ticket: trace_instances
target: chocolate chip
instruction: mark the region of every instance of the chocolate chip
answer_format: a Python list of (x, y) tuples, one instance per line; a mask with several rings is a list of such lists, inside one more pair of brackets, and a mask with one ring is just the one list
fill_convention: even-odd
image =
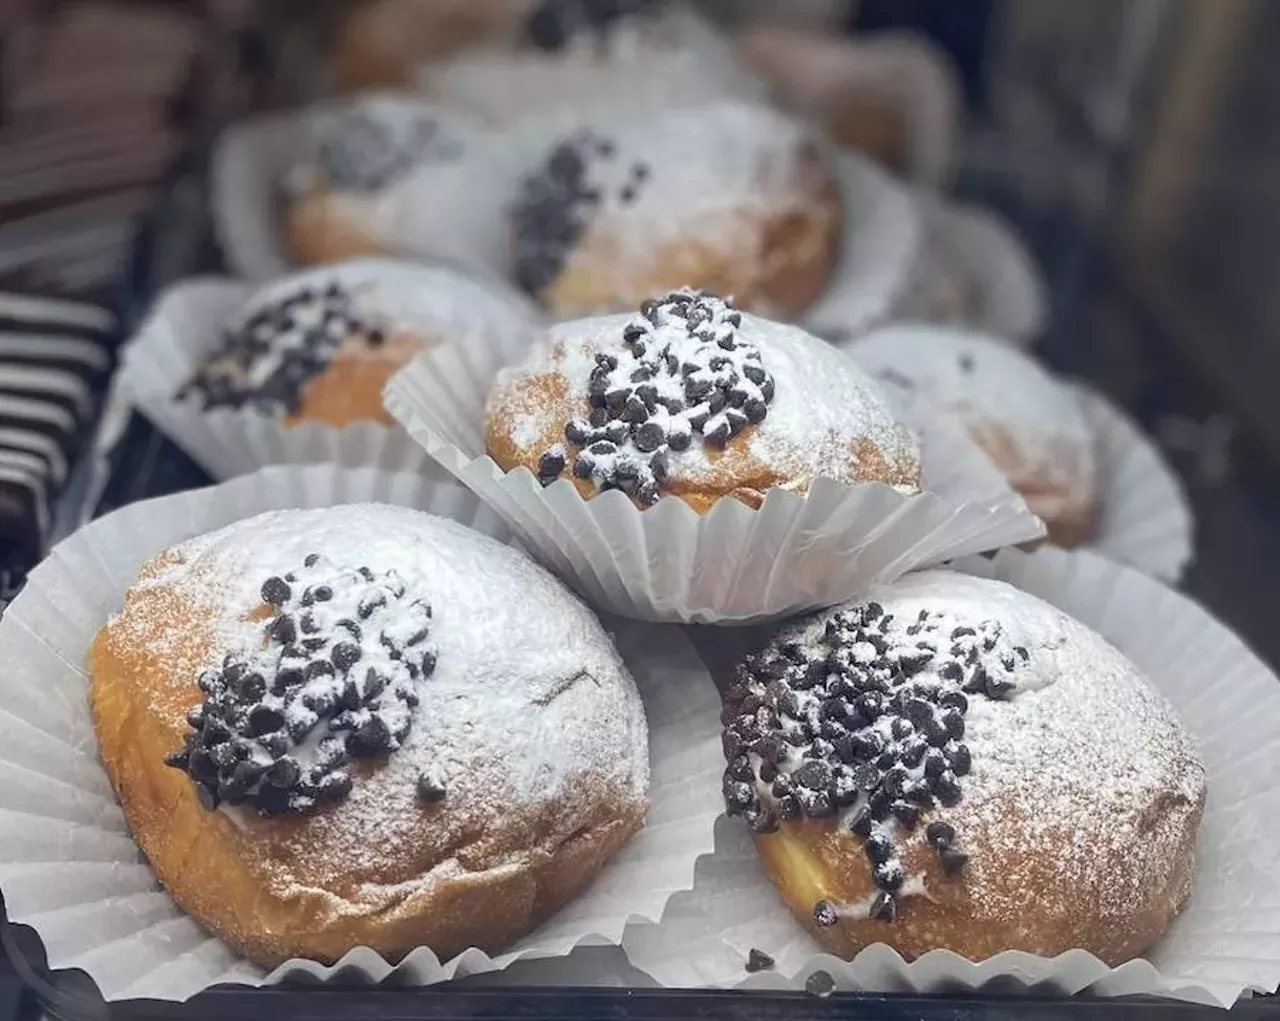
[(756, 973), (774, 968), (776, 962), (771, 956), (756, 948), (750, 948), (745, 968), (748, 973)]
[(264, 602), (275, 607), (281, 607), (292, 597), (291, 587), (281, 578), (273, 576), (264, 582), (261, 589), (261, 597)]
[(864, 837), (870, 836), (874, 822), (869, 806), (864, 805), (855, 810), (850, 819), (848, 826), (850, 831)]
[(948, 823), (941, 821), (935, 821), (926, 827), (926, 838), (929, 844), (936, 849), (950, 844), (955, 838), (954, 828)]
[(920, 811), (917, 806), (905, 801), (894, 802), (890, 809), (893, 816), (908, 830), (913, 830), (918, 823), (920, 816)]
[(891, 859), (885, 862), (876, 865), (873, 870), (873, 880), (879, 889), (895, 894), (901, 887), (905, 879), (905, 873), (901, 863), (895, 859)]
[(939, 859), (945, 872), (950, 875), (959, 874), (969, 862), (969, 855), (963, 851), (949, 844), (943, 844), (938, 847)]
[(958, 691), (949, 691), (942, 694), (939, 700), (939, 705), (946, 709), (953, 709), (962, 715), (968, 711), (968, 700), (965, 695)]
[(792, 777), (794, 781), (802, 787), (814, 790), (825, 790), (831, 782), (831, 770), (827, 763), (817, 760), (810, 760), (793, 772)]
[(814, 906), (812, 916), (815, 923), (821, 927), (828, 928), (838, 925), (839, 917), (833, 904), (826, 900), (820, 900)]
[(896, 915), (896, 901), (893, 895), (883, 889), (876, 897), (869, 911), (869, 917), (876, 920), (887, 922), (893, 921)]
[(962, 792), (954, 774), (947, 770), (932, 781), (931, 788), (934, 795), (944, 807), (952, 807), (960, 802), (962, 796)]
[(864, 840), (864, 852), (873, 864), (881, 864), (889, 860), (893, 853), (893, 845), (891, 840), (883, 834), (874, 833)]
[(777, 816), (766, 806), (758, 805), (744, 812), (744, 818), (751, 830), (759, 834), (775, 833), (778, 828)]
[(319, 553), (309, 553), (304, 560), (304, 567), (311, 568), (317, 565), (321, 559)]
[(257, 705), (250, 711), (248, 721), (248, 731), (251, 736), (256, 737), (279, 731), (284, 727), (285, 720), (284, 715), (275, 708), (265, 705)]
[(964, 777), (970, 772), (972, 763), (970, 750), (965, 744), (957, 744), (945, 750), (947, 761), (952, 773), (957, 777)]
[(297, 628), (293, 618), (285, 614), (281, 614), (275, 618), (269, 626), (269, 632), (272, 639), (283, 645), (291, 645), (297, 640)]

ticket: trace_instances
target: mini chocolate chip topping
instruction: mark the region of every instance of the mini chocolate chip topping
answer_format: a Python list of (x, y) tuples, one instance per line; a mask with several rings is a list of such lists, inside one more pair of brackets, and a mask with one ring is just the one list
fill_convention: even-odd
[[(828, 818), (860, 840), (878, 892), (870, 904), (858, 906), (872, 918), (892, 922), (907, 875), (897, 852), (897, 838), (914, 830), (932, 807), (958, 805), (973, 757), (964, 741), (965, 720), (972, 698), (1006, 701), (1017, 691), (1014, 676), (1030, 658), (1025, 647), (1012, 645), (998, 621), (952, 627), (942, 615), (925, 609), (913, 620), (900, 620), (873, 601), (832, 614), (811, 645), (780, 639), (744, 661), (726, 698), (722, 739), (728, 764), (722, 786), (729, 815), (741, 815), (756, 833), (774, 832), (782, 819)], [(969, 860), (950, 822), (929, 821), (924, 834), (947, 875), (959, 875)], [(822, 899), (813, 908), (813, 921), (823, 927), (837, 924), (842, 907)]]
[(749, 973), (756, 973), (774, 968), (776, 963), (773, 957), (763, 951), (753, 947), (749, 951), (745, 969)]
[(380, 117), (366, 110), (353, 110), (344, 115), (328, 132), (318, 148), (316, 161), (330, 187), (343, 191), (372, 192), (387, 187), (426, 160), (441, 162), (460, 158), (463, 149), (458, 140), (449, 136), (437, 121), (425, 115), (412, 116)]
[[(421, 685), (435, 672), (436, 652), (428, 640), (432, 614), (430, 603), (410, 592), (393, 570), (379, 575), (365, 568), (343, 569), (312, 553), (299, 570), (263, 580), (260, 595), (273, 614), (264, 625), (261, 649), (228, 654), (220, 669), (207, 670), (197, 679), (205, 699), (187, 715), (192, 730), (183, 747), (165, 761), (191, 775), (203, 806), (213, 811), (221, 804), (251, 806), (264, 816), (297, 813), (346, 797), (354, 785), (349, 759), (379, 757), (399, 750), (411, 727)], [(418, 792), (423, 801), (440, 801), (446, 796), (442, 783), (423, 780)]]
[(661, 0), (542, 0), (531, 12), (525, 24), (525, 33), (530, 45), (548, 52), (556, 52), (564, 50), (574, 38), (588, 33), (601, 42), (616, 24), (622, 20), (656, 10), (661, 6)]
[(180, 392), (178, 398), (198, 397), (205, 408), (253, 406), (273, 415), (294, 415), (300, 411), (306, 385), (327, 368), (344, 343), (355, 337), (376, 348), (385, 340), (383, 330), (366, 322), (355, 308), (352, 296), (340, 283), (333, 282), (324, 287), (302, 286), (279, 300), (254, 310), (245, 320), (225, 333), (220, 351), (201, 365), (193, 379)]
[[(526, 177), (512, 212), (514, 278), (523, 289), (536, 296), (558, 278), (583, 233), (604, 202), (614, 198), (624, 206), (636, 201), (651, 170), (646, 162), (621, 163), (616, 143), (600, 135), (584, 132), (555, 146), (539, 170)], [(597, 168), (601, 171), (601, 180), (595, 180)]]
[(569, 466), (577, 478), (593, 479), (601, 489), (620, 489), (643, 506), (654, 505), (671, 473), (671, 456), (689, 448), (697, 434), (706, 445), (722, 448), (742, 430), (765, 419), (774, 394), (774, 380), (763, 364), (758, 346), (740, 336), (741, 315), (728, 300), (686, 289), (645, 303), (640, 314), (624, 328), (621, 353), (598, 353), (589, 384), (590, 418), (570, 420), (565, 429), (566, 443), (577, 451), (571, 462), (565, 448), (559, 445), (544, 453), (537, 472), (544, 485), (554, 481)]

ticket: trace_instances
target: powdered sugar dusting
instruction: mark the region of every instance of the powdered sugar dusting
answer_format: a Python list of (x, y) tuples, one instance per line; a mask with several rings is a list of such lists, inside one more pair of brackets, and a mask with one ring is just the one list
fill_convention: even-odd
[[(450, 521), (405, 509), (378, 505), (348, 505), (317, 510), (271, 512), (193, 540), (174, 550), (146, 586), (178, 587), (193, 603), (209, 608), (216, 639), (204, 668), (221, 665), (225, 653), (260, 647), (262, 632), (262, 585), (270, 576), (284, 577), (313, 553), (338, 564), (356, 560), (380, 577), (393, 571), (431, 606), (430, 637), (437, 658), (432, 674), (414, 687), (419, 698), (403, 745), (370, 774), (358, 777), (348, 797), (309, 819), (304, 835), (310, 855), (303, 874), (281, 877), (285, 882), (320, 886), (355, 860), (370, 875), (425, 850), (400, 845), (423, 837), (417, 782), (424, 773), (440, 782), (472, 841), (489, 826), (504, 826), (504, 808), (572, 799), (580, 786), (614, 791), (615, 796), (642, 798), (649, 782), (645, 717), (635, 686), (608, 637), (589, 610), (526, 556)], [(163, 646), (183, 640), (170, 621), (134, 621)], [(174, 677), (175, 685), (194, 684), (195, 675)]]

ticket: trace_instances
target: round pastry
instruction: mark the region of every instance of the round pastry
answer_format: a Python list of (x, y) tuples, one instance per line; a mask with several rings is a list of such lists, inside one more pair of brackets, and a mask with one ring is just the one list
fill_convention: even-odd
[(519, 297), (451, 270), (375, 260), (362, 260), (292, 276), (258, 291), (227, 326), (220, 345), (202, 362), (177, 398), (198, 402), (202, 408), (246, 408), (284, 419), (286, 423), (317, 422), (339, 427), (362, 421), (394, 424), (382, 405), (381, 392), (392, 375), (426, 347), (442, 343), (463, 343), (477, 330), (528, 331), (532, 316)]
[(485, 241), (498, 241), (501, 225), (490, 208), (501, 201), (500, 183), (488, 188), (484, 134), (468, 117), (412, 99), (390, 95), (371, 95), (346, 103), (316, 120), (313, 151), (291, 170), (285, 182), (281, 230), (290, 260), (301, 265), (325, 264), (363, 256), (397, 255), (451, 259), (467, 264), (485, 264)]
[(1084, 414), (1073, 394), (1029, 357), (999, 341), (962, 330), (905, 326), (882, 329), (846, 348), (862, 367), (885, 383), (905, 401), (956, 416), (1035, 513), (1044, 520), (1052, 542), (1068, 548), (1088, 541), (1096, 528), (1100, 497), (1093, 437)]
[(92, 709), (104, 763), (137, 842), (175, 902), (235, 949), (267, 968), (296, 956), (330, 963), (360, 945), (395, 961), (416, 946), (429, 946), (444, 960), (473, 945), (492, 951), (527, 932), (579, 891), (644, 823), (648, 777), (646, 721), (633, 681), (595, 616), (545, 571), (515, 550), (447, 520), (394, 506), (351, 505), (267, 513), (180, 544), (145, 564), (120, 613), (101, 629), (91, 649)]
[(338, 33), (336, 62), (340, 81), (349, 88), (412, 85), (421, 64), (447, 57), (465, 48), (495, 38), (515, 36), (537, 0), (367, 0), (356, 5)]
[(1081, 947), (1113, 966), (1141, 954), (1161, 936), (1190, 895), (1198, 828), (1205, 798), (1205, 775), (1191, 739), (1164, 700), (1129, 661), (1092, 631), (1047, 604), (1001, 582), (930, 570), (872, 590), (867, 597), (788, 626), (740, 666), (726, 701), (724, 790), (729, 812), (750, 824), (766, 871), (790, 909), (824, 947), (847, 960), (871, 943), (885, 943), (909, 959), (942, 947), (977, 961), (1009, 949), (1050, 956)]
[(799, 329), (738, 312), (727, 300), (683, 290), (645, 303), (639, 316), (614, 315), (554, 325), (544, 342), (533, 347), (524, 365), (501, 375), (488, 399), (486, 450), (503, 469), (529, 468), (545, 486), (563, 477), (572, 479), (585, 499), (607, 489), (621, 489), (642, 509), (670, 493), (704, 514), (723, 496), (757, 508), (771, 487), (804, 493), (819, 476), (847, 484), (876, 481), (914, 492), (920, 484), (919, 452), (914, 437), (893, 418), (888, 403), (875, 384), (839, 351)]
[(540, 0), (531, 7), (514, 46), (509, 39), (461, 52), (446, 61), (422, 64), (416, 83), (437, 101), (469, 111), (489, 124), (513, 125), (536, 113), (594, 111), (612, 119), (641, 109), (655, 112), (675, 106), (701, 103), (729, 97), (763, 98), (759, 82), (740, 67), (727, 40), (689, 5), (659, 0)]
[(513, 211), (513, 272), (518, 283), (561, 318), (633, 308), (649, 295), (687, 286), (733, 295), (743, 308), (781, 315), (802, 311), (822, 293), (837, 260), (843, 217), (836, 177), (825, 146), (811, 128), (767, 108), (728, 102), (620, 122), (613, 130), (587, 129), (561, 141), (526, 179)]

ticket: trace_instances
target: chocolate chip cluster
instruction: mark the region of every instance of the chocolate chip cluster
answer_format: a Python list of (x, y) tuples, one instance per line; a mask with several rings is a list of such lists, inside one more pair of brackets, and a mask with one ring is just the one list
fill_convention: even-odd
[(316, 376), (326, 370), (344, 342), (356, 337), (373, 348), (385, 343), (385, 333), (364, 321), (356, 310), (350, 293), (336, 281), (324, 287), (304, 286), (277, 301), (255, 310), (246, 320), (226, 333), (219, 351), (204, 363), (178, 396), (182, 398), (197, 397), (207, 410), (218, 407), (241, 408), (250, 405), (275, 415), (296, 415), (301, 409), (305, 386)]
[[(773, 379), (763, 365), (758, 347), (740, 336), (741, 315), (728, 300), (686, 289), (646, 303), (624, 330), (621, 353), (597, 353), (589, 384), (590, 418), (568, 421), (564, 432), (567, 443), (578, 451), (571, 466), (575, 477), (594, 480), (602, 490), (620, 489), (644, 507), (656, 503), (671, 471), (670, 455), (689, 449), (696, 433), (707, 444), (719, 448), (749, 425), (764, 421), (775, 390)], [(544, 485), (557, 479), (569, 463), (565, 449), (559, 445), (541, 456), (537, 474)]]
[[(203, 672), (197, 682), (205, 697), (187, 716), (191, 729), (182, 748), (165, 761), (191, 775), (203, 807), (247, 805), (268, 816), (304, 811), (346, 797), (353, 787), (350, 759), (386, 755), (400, 748), (411, 727), (420, 687), (436, 669), (436, 651), (428, 640), (432, 613), (429, 602), (406, 594), (406, 584), (392, 571), (379, 575), (365, 567), (343, 570), (312, 552), (298, 571), (265, 579), (260, 596), (272, 615), (264, 625), (261, 648), (227, 655), (221, 668)], [(419, 781), (419, 795), (429, 802), (444, 797), (443, 785), (428, 776)]]
[[(869, 914), (886, 922), (896, 915), (896, 897), (907, 877), (896, 851), (895, 834), (912, 831), (931, 808), (959, 804), (973, 760), (963, 736), (971, 697), (1006, 701), (1016, 690), (1015, 674), (1030, 657), (1025, 647), (1010, 645), (999, 623), (949, 624), (942, 615), (922, 610), (915, 620), (903, 621), (873, 602), (832, 615), (812, 647), (793, 641), (777, 642), (745, 660), (725, 701), (723, 744), (728, 763), (722, 786), (729, 814), (742, 816), (756, 833), (772, 833), (782, 820), (830, 818), (862, 842), (878, 892)], [(951, 826), (939, 820), (929, 824), (925, 835), (947, 873), (959, 873), (968, 861)], [(839, 909), (824, 900), (815, 906), (814, 919), (819, 925), (835, 925)]]
[(394, 120), (376, 116), (367, 110), (355, 110), (346, 114), (322, 140), (317, 153), (317, 163), (330, 186), (338, 190), (358, 192), (375, 192), (395, 182), (425, 160), (442, 161), (456, 159), (462, 155), (461, 143), (447, 134), (435, 120), (422, 116)]
[(621, 20), (654, 11), (661, 6), (660, 0), (542, 0), (530, 13), (526, 22), (526, 37), (532, 46), (548, 52), (557, 52), (566, 48), (572, 40), (588, 33), (598, 40), (603, 40), (611, 29)]
[[(618, 158), (617, 146), (610, 140), (592, 132), (584, 132), (555, 146), (540, 169), (526, 177), (512, 211), (513, 275), (520, 286), (535, 296), (557, 279), (593, 216), (608, 197), (625, 206), (635, 201), (650, 173), (649, 164), (637, 160), (624, 167), (614, 166)], [(600, 168), (599, 181), (591, 171)]]

